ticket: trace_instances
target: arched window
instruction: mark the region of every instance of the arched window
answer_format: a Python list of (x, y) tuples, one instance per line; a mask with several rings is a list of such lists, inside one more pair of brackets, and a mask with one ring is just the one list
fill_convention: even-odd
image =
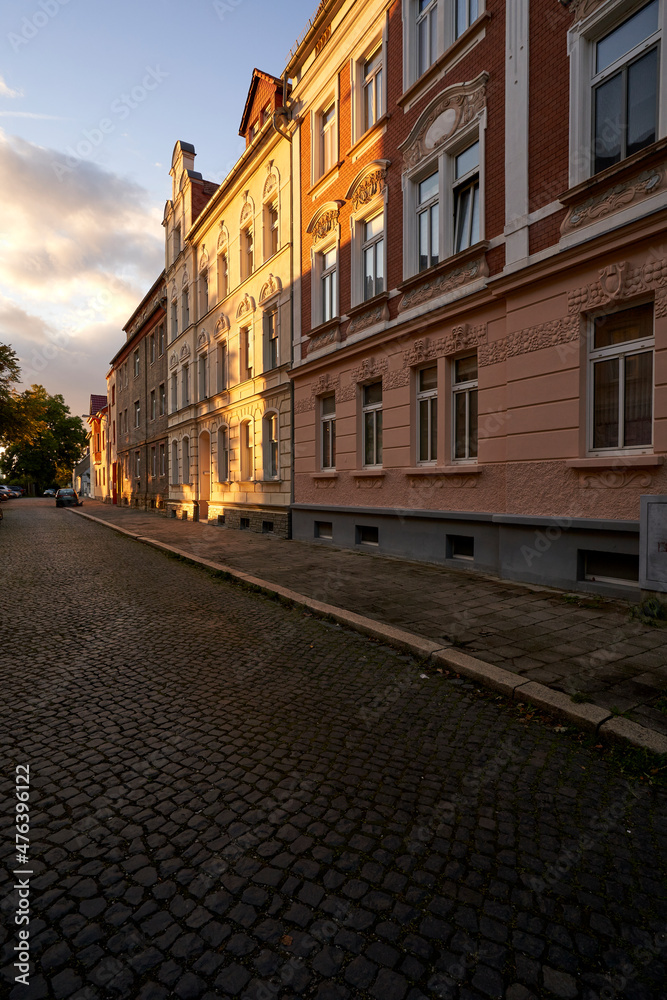
[(182, 441), (182, 452), (183, 474), (183, 483), (190, 483), (190, 462), (189, 439), (188, 437), (184, 437)]
[(279, 432), (278, 413), (274, 411), (267, 412), (263, 419), (263, 443), (264, 479), (279, 479)]
[(229, 481), (229, 431), (227, 426), (223, 426), (218, 429), (217, 440), (217, 462), (218, 482), (224, 483)]
[(171, 446), (171, 485), (178, 485), (179, 481), (178, 449), (178, 444), (176, 440), (173, 440)]

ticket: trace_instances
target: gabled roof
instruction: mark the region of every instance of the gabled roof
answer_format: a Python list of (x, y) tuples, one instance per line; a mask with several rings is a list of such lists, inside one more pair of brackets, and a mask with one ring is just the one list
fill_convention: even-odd
[(90, 414), (93, 415), (98, 413), (107, 407), (107, 399), (106, 395), (101, 395), (91, 394), (90, 399)]
[(248, 120), (251, 112), (255, 94), (260, 80), (275, 84), (277, 89), (282, 89), (282, 80), (255, 68), (253, 74), (244, 109), (239, 130), (239, 135), (245, 135), (248, 125)]

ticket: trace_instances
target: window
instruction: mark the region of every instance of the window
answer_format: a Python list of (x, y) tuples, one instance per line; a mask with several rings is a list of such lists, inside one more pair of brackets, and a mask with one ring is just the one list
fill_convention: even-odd
[(178, 336), (178, 317), (177, 302), (175, 298), (171, 304), (171, 338), (173, 342)]
[(155, 446), (151, 446), (151, 474), (152, 478), (157, 478), (157, 450)]
[(264, 316), (265, 334), (265, 370), (271, 370), (279, 366), (280, 362), (279, 355), (278, 322), (278, 314), (277, 307), (267, 311)]
[(222, 427), (218, 429), (217, 442), (217, 462), (218, 480), (221, 484), (229, 481), (229, 432), (227, 427)]
[(164, 355), (165, 349), (165, 327), (164, 323), (160, 323), (158, 330), (158, 352), (160, 357)]
[(198, 360), (198, 398), (201, 401), (207, 398), (207, 354), (202, 354)]
[(417, 449), (418, 463), (423, 464), (432, 463), (437, 460), (437, 366), (435, 365), (420, 370), (417, 374), (417, 428), (418, 438)]
[(114, 406), (115, 404), (115, 385), (112, 385), (111, 390), (111, 405)]
[(128, 433), (129, 428), (128, 417), (128, 411), (127, 407), (124, 411), (124, 427), (125, 433)]
[(218, 301), (220, 301), (226, 297), (228, 293), (228, 258), (226, 253), (221, 253), (218, 257)]
[(479, 241), (479, 141), (478, 140), (454, 158), (455, 167), (454, 200), (454, 253), (458, 253)]
[(382, 382), (377, 382), (363, 387), (363, 463), (365, 467), (382, 466)]
[(189, 292), (187, 287), (183, 289), (182, 298), (182, 326), (184, 332), (190, 324)]
[(367, 300), (384, 291), (384, 214), (382, 213), (364, 223), (364, 241), (362, 249), (364, 290), (364, 300)]
[(175, 260), (181, 252), (181, 228), (180, 224), (175, 226), (173, 234), (173, 259)]
[(114, 419), (112, 422), (112, 443), (115, 444), (116, 442), (116, 422)]
[[(595, 43), (593, 87), (594, 149), (594, 172), (599, 172), (653, 143), (656, 139), (658, 98), (658, 45), (657, 40), (659, 0), (651, 2)], [(650, 39), (652, 44), (647, 50), (646, 42)]]
[(165, 415), (166, 411), (166, 388), (165, 383), (161, 383), (159, 387), (159, 415), (161, 416)]
[(189, 368), (187, 364), (183, 366), (181, 376), (181, 397), (182, 406), (186, 406), (190, 404), (189, 387)]
[(335, 247), (321, 255), (321, 285), (322, 309), (321, 322), (327, 322), (337, 315), (337, 251)]
[(138, 449), (134, 454), (134, 478), (140, 478), (140, 452)]
[(157, 414), (157, 399), (155, 390), (151, 390), (150, 395), (150, 419), (155, 421)]
[(250, 143), (254, 142), (259, 132), (259, 121), (255, 120), (250, 127), (249, 133)]
[(418, 76), (422, 75), (435, 61), (438, 53), (437, 26), (438, 0), (418, 0), (417, 9), (417, 57)]
[(479, 5), (478, 0), (456, 0), (455, 29), (455, 35), (457, 39), (477, 18), (479, 14)]
[(135, 378), (139, 376), (140, 370), (140, 355), (138, 350), (135, 350), (133, 357), (133, 372)]
[(278, 250), (278, 237), (279, 233), (278, 226), (278, 209), (276, 203), (272, 203), (266, 206), (265, 213), (265, 224), (266, 228), (265, 235), (265, 259), (272, 257)]
[(189, 441), (189, 437), (184, 437), (182, 441), (182, 452), (183, 474), (183, 483), (190, 483), (190, 464)]
[(262, 124), (264, 124), (268, 121), (272, 120), (273, 115), (271, 102), (269, 103), (262, 109)]
[(240, 425), (241, 465), (241, 477), (243, 481), (251, 481), (254, 477), (253, 435), (252, 434), (251, 420), (247, 420)]
[(418, 208), (417, 213), (418, 235), (418, 250), (419, 272), (439, 263), (439, 175), (437, 171), (418, 183)]
[(217, 391), (222, 392), (227, 388), (228, 382), (228, 347), (226, 341), (221, 341), (217, 347)]
[(383, 111), (383, 57), (382, 48), (378, 48), (365, 62), (363, 70), (363, 83), (364, 131), (370, 129), (382, 115)]
[(129, 383), (129, 374), (128, 363), (126, 362), (124, 366), (124, 383), (125, 387), (127, 387)]
[(248, 227), (241, 232), (241, 237), (240, 241), (241, 249), (241, 280), (244, 281), (252, 275), (254, 268), (254, 245), (252, 228)]
[(594, 452), (645, 449), (652, 447), (653, 401), (653, 351), (654, 347), (653, 306), (649, 304), (596, 318), (593, 322), (590, 358), (591, 434), (590, 447)]
[(477, 460), (478, 416), (477, 402), (478, 380), (477, 356), (475, 355), (453, 361), (453, 384), (452, 388), (453, 402), (453, 456), (456, 461)]
[(174, 440), (171, 445), (171, 484), (176, 486), (179, 482), (178, 453), (178, 443)]
[(154, 332), (149, 338), (149, 356), (150, 364), (154, 364), (156, 357), (156, 340)]
[(165, 476), (166, 472), (166, 447), (164, 443), (159, 444), (159, 472), (160, 476)]
[(320, 120), (320, 161), (321, 167), (320, 174), (322, 176), (332, 169), (336, 162), (336, 108), (335, 101), (321, 113)]
[(141, 410), (139, 401), (135, 401), (134, 406), (134, 425), (136, 429), (140, 426), (140, 416)]
[(323, 470), (335, 469), (336, 457), (336, 430), (335, 395), (323, 396), (320, 402), (321, 424), (321, 466)]
[(264, 417), (264, 446), (265, 476), (268, 479), (278, 479), (279, 475), (279, 452), (278, 429), (278, 415), (275, 413), (270, 413)]
[(250, 380), (253, 376), (253, 351), (251, 327), (241, 329), (240, 334), (241, 368), (241, 381)]
[(177, 411), (178, 407), (178, 386), (177, 375), (173, 374), (171, 377), (171, 412)]
[(206, 269), (200, 272), (199, 280), (200, 300), (200, 315), (201, 317), (205, 316), (209, 309), (209, 283), (208, 270)]

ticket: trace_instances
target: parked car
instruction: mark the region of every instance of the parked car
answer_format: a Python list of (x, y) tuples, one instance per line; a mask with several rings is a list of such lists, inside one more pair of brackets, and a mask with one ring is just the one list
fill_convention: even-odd
[(48, 489), (44, 491), (43, 496), (46, 497), (55, 497), (57, 491), (54, 489)]
[(20, 495), (13, 490), (6, 486), (0, 484), (0, 495), (3, 495), (5, 499), (9, 499), (14, 498)]
[(84, 503), (79, 498), (75, 490), (67, 488), (57, 490), (55, 501), (57, 507), (72, 506), (80, 506)]

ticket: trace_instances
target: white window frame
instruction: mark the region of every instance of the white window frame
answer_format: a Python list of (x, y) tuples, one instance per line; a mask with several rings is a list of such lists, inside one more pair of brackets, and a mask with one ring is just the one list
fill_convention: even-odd
[(158, 325), (158, 356), (161, 357), (164, 355), (166, 343), (165, 342), (165, 324), (164, 320)]
[[(439, 375), (437, 361), (415, 370), (416, 399), (416, 463), (420, 466), (429, 466), (437, 464), (438, 434), (438, 417)], [(427, 437), (427, 448), (429, 457), (425, 459), (420, 458), (421, 448), (421, 409), (423, 403), (427, 403), (428, 420)], [(436, 384), (435, 388), (420, 390), (421, 372), (432, 368), (436, 368)], [(431, 404), (431, 400), (435, 400), (435, 427), (433, 423), (433, 412)]]
[(155, 332), (152, 332), (149, 337), (149, 362), (152, 366), (156, 359), (156, 343)]
[(134, 401), (134, 427), (139, 429), (141, 422), (141, 405), (140, 401)]
[(229, 255), (226, 246), (217, 256), (217, 301), (220, 302), (228, 295), (230, 290), (229, 277)]
[[(263, 315), (264, 345), (264, 371), (267, 372), (279, 367), (281, 363), (280, 350), (280, 340), (279, 319), (280, 311), (276, 303), (265, 310)], [(273, 327), (270, 321), (273, 316)], [(272, 353), (275, 353), (275, 359), (272, 357)], [(273, 331), (274, 336), (270, 336)]]
[[(336, 405), (335, 394), (331, 393), (319, 398), (318, 403), (320, 418), (319, 444), (320, 460), (320, 468), (324, 471), (333, 471), (336, 467)], [(324, 405), (326, 400), (333, 400), (334, 407), (332, 413), (324, 413)], [(325, 444), (325, 434), (328, 429), (329, 447), (329, 461), (327, 462), (325, 458), (327, 451)]]
[(157, 448), (154, 444), (151, 448), (151, 478), (157, 478)]
[(150, 391), (150, 419), (155, 420), (157, 416), (157, 393), (155, 388)]
[(200, 271), (199, 276), (200, 308), (200, 318), (202, 318), (208, 313), (210, 306), (209, 272), (207, 266)]
[[(263, 448), (264, 470), (264, 479), (270, 481), (276, 481), (280, 479), (280, 438), (279, 415), (277, 410), (270, 410), (263, 415)], [(275, 436), (271, 435), (273, 429)]]
[[(472, 357), (476, 358), (479, 372), (479, 361), (477, 352), (471, 352), (456, 358), (451, 359), (451, 380), (451, 455), (453, 464), (477, 464), (479, 451), (479, 433), (477, 441), (477, 455), (470, 455), (470, 395), (473, 391), (477, 393), (478, 409), (478, 429), (479, 427), (479, 377), (460, 383), (456, 383), (456, 362)], [(465, 395), (466, 402), (465, 407), (465, 456), (456, 456), (456, 438), (457, 422), (456, 403), (458, 395)]]
[[(339, 316), (339, 297), (340, 291), (339, 268), (339, 243), (336, 241), (317, 249), (313, 256), (311, 297), (312, 301), (312, 326), (315, 327), (331, 321)], [(334, 282), (333, 309), (333, 314), (328, 320), (324, 320), (324, 281), (326, 277), (332, 277)], [(335, 264), (324, 270), (324, 259), (330, 252), (335, 252)]]
[(140, 479), (141, 475), (141, 454), (140, 450), (136, 450), (134, 454), (134, 479)]
[(175, 371), (171, 376), (171, 413), (178, 411), (178, 376)]
[[(373, 129), (379, 119), (383, 118), (387, 110), (387, 61), (388, 15), (384, 20), (382, 30), (373, 32), (370, 42), (365, 39), (362, 46), (355, 52), (350, 61), (351, 101), (352, 122), (351, 127), (353, 145), (362, 139), (365, 134)], [(376, 121), (370, 126), (366, 127), (365, 106), (365, 66), (369, 59), (377, 53), (381, 53), (382, 89), (381, 101), (377, 113)]]
[(202, 353), (198, 359), (198, 401), (205, 401), (208, 397), (208, 373), (207, 369), (208, 365), (208, 357), (207, 353)]
[(189, 291), (189, 286), (186, 285), (182, 290), (181, 313), (183, 332), (190, 326), (190, 314)]
[[(361, 392), (361, 426), (362, 468), (383, 468), (383, 454), (378, 455), (379, 450), (383, 451), (383, 445), (378, 450), (378, 424), (377, 413), (380, 413), (380, 424), (383, 424), (382, 414), (384, 403), (384, 387), (381, 380), (374, 380), (373, 382), (360, 386)], [(375, 462), (366, 462), (366, 416), (370, 414), (376, 414), (373, 423), (373, 449)], [(365, 391), (372, 385), (381, 385), (382, 399), (377, 403), (365, 404)]]
[(159, 473), (160, 477), (166, 476), (166, 447), (164, 443), (160, 443), (159, 448)]
[(188, 485), (190, 482), (191, 468), (191, 462), (189, 444), (189, 437), (185, 436), (182, 440), (181, 445), (182, 461), (183, 483)]
[[(607, 455), (638, 455), (653, 454), (655, 437), (655, 396), (656, 374), (655, 333), (655, 307), (653, 313), (653, 336), (629, 340), (610, 347), (595, 349), (594, 343), (595, 327), (595, 320), (605, 313), (592, 314), (589, 319), (588, 340), (588, 358), (587, 431), (588, 454), (593, 457), (603, 457)], [(651, 408), (652, 426), (651, 443), (638, 446), (629, 446), (619, 445), (608, 448), (594, 448), (594, 420), (595, 362), (619, 358), (619, 441), (623, 439), (625, 390), (624, 380), (625, 356), (648, 352), (652, 353), (652, 385)], [(620, 308), (617, 312), (624, 312), (634, 307), (628, 304), (625, 308)]]
[(133, 358), (133, 377), (136, 378), (140, 375), (140, 354), (138, 349), (134, 351)]
[[(311, 111), (311, 186), (315, 185), (322, 177), (335, 167), (339, 160), (339, 126), (340, 104), (339, 82), (337, 74), (334, 88), (321, 95), (317, 103), (317, 109)], [(332, 145), (332, 163), (325, 171), (324, 166), (323, 127), (323, 115), (333, 107), (334, 111)]]
[(182, 368), (181, 373), (181, 395), (182, 397), (181, 402), (183, 407), (190, 405), (190, 375), (188, 363), (185, 363)]
[(455, 179), (455, 165), (456, 157), (478, 141), (479, 145), (479, 241), (485, 240), (485, 150), (486, 112), (484, 111), (464, 129), (457, 133), (431, 157), (403, 175), (404, 199), (404, 253), (403, 258), (404, 280), (419, 273), (418, 213), (419, 203), (419, 183), (438, 170), (439, 233), (439, 264), (453, 256), (455, 251), (454, 213), (455, 189), (461, 182)]
[(253, 327), (250, 325), (245, 327), (241, 327), (239, 333), (239, 357), (241, 369), (239, 374), (241, 382), (249, 381), (255, 376), (254, 361)]
[(174, 226), (173, 235), (173, 261), (175, 261), (179, 255), (182, 249), (181, 228), (180, 222)]
[[(280, 225), (278, 201), (277, 197), (269, 199), (264, 206), (264, 261), (267, 261), (279, 251), (280, 247)], [(275, 225), (272, 225), (272, 213), (275, 212)], [(273, 245), (274, 239), (275, 234), (275, 249)]]
[(242, 421), (239, 426), (240, 441), (239, 446), (240, 473), (241, 481), (246, 482), (254, 481), (255, 477), (254, 462), (254, 428), (252, 418), (247, 418)]
[(216, 387), (218, 393), (225, 391), (228, 387), (229, 381), (229, 349), (226, 337), (218, 343), (216, 351)]
[(178, 324), (178, 305), (177, 298), (173, 297), (171, 303), (171, 340), (172, 342), (177, 339), (179, 335)]
[(384, 242), (383, 251), (384, 291), (387, 291), (388, 245), (387, 234), (387, 216), (388, 188), (385, 184), (384, 190), (374, 197), (372, 201), (360, 208), (358, 212), (352, 214), (350, 222), (351, 234), (351, 302), (353, 306), (359, 305), (365, 301), (365, 274), (364, 269), (365, 225), (382, 212), (384, 224), (382, 238)]
[(218, 427), (217, 438), (217, 467), (218, 483), (226, 483), (230, 481), (230, 467), (229, 428), (226, 423)]
[[(570, 58), (570, 146), (569, 185), (573, 187), (594, 175), (593, 124), (593, 91), (595, 43), (646, 5), (646, 0), (608, 0), (587, 17), (573, 26), (568, 33), (568, 50)], [(659, 48), (657, 89), (659, 105), (658, 109), (657, 140), (667, 135), (667, 55), (664, 50), (667, 33), (667, 0), (660, 0), (658, 19), (658, 31), (634, 50), (628, 62), (645, 49), (651, 48), (658, 41)], [(646, 202), (634, 209), (644, 215)]]
[[(433, 64), (419, 72), (419, 33), (418, 29), (419, 13), (419, 0), (403, 0), (402, 8), (403, 20), (403, 51), (404, 55), (403, 78), (403, 87), (404, 91), (427, 73)], [(478, 0), (478, 8), (476, 18), (461, 31), (457, 33), (457, 5), (460, 0), (432, 0), (436, 10), (436, 48), (434, 62), (438, 60), (468, 29), (477, 22), (486, 9), (486, 0)]]
[(179, 472), (178, 449), (178, 443), (176, 440), (172, 440), (171, 445), (171, 477), (170, 475), (171, 485), (179, 485)]
[(240, 257), (241, 283), (247, 280), (254, 274), (256, 262), (255, 257), (255, 244), (253, 223), (251, 222), (241, 229), (240, 236)]

